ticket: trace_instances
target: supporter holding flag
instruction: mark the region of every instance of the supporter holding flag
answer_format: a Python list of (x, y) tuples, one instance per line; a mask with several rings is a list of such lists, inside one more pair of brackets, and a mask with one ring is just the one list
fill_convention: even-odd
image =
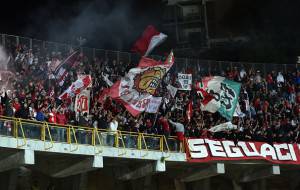
[(155, 27), (149, 24), (143, 33), (142, 37), (136, 41), (132, 49), (133, 52), (135, 52), (139, 53), (143, 56), (147, 56), (151, 53), (154, 48), (158, 46), (167, 39), (167, 35), (157, 31)]
[(158, 119), (158, 124), (161, 125), (163, 132), (163, 133), (167, 140), (169, 138), (170, 134), (170, 128), (167, 118), (163, 116), (160, 116), (159, 121)]
[(186, 116), (189, 123), (190, 122), (193, 114), (193, 104), (192, 100), (190, 100), (187, 106), (186, 112)]
[(117, 115), (113, 117), (112, 116), (111, 122), (109, 124), (108, 130), (110, 131), (107, 138), (107, 144), (111, 146), (114, 146), (115, 144), (115, 137), (117, 132), (118, 126), (119, 124), (117, 119)]
[[(67, 123), (67, 119), (63, 109), (61, 107), (56, 115), (57, 124), (62, 125), (66, 125)], [(60, 141), (65, 141), (65, 134), (66, 128), (61, 127), (57, 129), (58, 135), (59, 142)]]
[(180, 122), (175, 122), (170, 119), (169, 120), (170, 124), (174, 127), (175, 127), (175, 130), (176, 134), (179, 144), (179, 151), (183, 152), (184, 151), (183, 149), (184, 133), (184, 125), (181, 123), (184, 123), (184, 119), (182, 118), (179, 119)]

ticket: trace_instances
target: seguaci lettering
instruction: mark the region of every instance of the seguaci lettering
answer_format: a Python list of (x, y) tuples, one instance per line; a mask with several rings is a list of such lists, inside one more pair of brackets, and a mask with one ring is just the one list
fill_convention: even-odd
[(287, 143), (279, 144), (274, 144), (273, 146), (267, 143), (258, 144), (251, 142), (240, 142), (236, 145), (231, 141), (220, 141), (208, 139), (188, 139), (187, 143), (188, 143), (190, 157), (196, 159), (201, 159), (209, 157), (216, 158), (216, 157), (221, 158), (238, 158), (255, 157), (259, 157), (268, 158), (275, 161), (297, 161), (296, 153), (292, 144), (285, 144)]

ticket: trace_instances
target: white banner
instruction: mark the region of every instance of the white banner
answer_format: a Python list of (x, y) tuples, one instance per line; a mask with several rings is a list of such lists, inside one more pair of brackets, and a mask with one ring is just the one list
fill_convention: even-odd
[(76, 96), (75, 103), (75, 108), (76, 116), (78, 116), (81, 112), (81, 114), (85, 113), (89, 114), (90, 96), (90, 90), (83, 90), (81, 93)]
[(186, 74), (178, 73), (178, 81), (180, 85), (181, 86), (177, 89), (182, 90), (191, 90), (192, 82), (192, 74)]
[(157, 113), (158, 110), (160, 106), (162, 101), (162, 97), (152, 97), (150, 100), (150, 101), (146, 108), (145, 112), (150, 113)]

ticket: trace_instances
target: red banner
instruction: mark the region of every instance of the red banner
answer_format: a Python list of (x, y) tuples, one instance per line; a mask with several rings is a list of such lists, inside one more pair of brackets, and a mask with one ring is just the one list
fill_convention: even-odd
[(200, 162), (223, 161), (230, 161), (257, 160), (268, 161), (273, 163), (286, 164), (300, 164), (300, 145), (296, 144), (280, 143), (274, 143), (273, 145), (263, 142), (246, 142), (240, 141), (235, 145), (234, 141), (224, 140), (202, 139), (186, 139), (187, 154), (187, 158), (189, 162)]
[(75, 109), (76, 115), (79, 115), (81, 113), (85, 113), (85, 111), (88, 115), (89, 113), (90, 96), (90, 91), (88, 90), (83, 90), (81, 93), (76, 96), (75, 103)]

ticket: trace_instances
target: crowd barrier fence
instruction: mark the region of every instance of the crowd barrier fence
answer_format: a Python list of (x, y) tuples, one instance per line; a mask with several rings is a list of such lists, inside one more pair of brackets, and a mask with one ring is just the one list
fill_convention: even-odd
[(163, 135), (158, 135), (124, 131), (116, 130), (118, 131), (112, 131), (105, 129), (92, 128), (86, 127), (67, 125), (61, 125), (45, 122), (39, 122), (39, 121), (0, 116), (0, 136), (7, 136), (17, 138), (17, 148), (26, 146), (28, 139), (33, 140), (40, 140), (44, 142), (44, 149), (47, 150), (51, 149), (56, 142), (70, 144), (70, 152), (76, 151), (79, 145), (95, 146), (95, 153), (101, 153), (104, 146), (114, 147), (123, 149), (119, 153), (121, 155), (126, 153), (126, 149), (133, 149), (149, 151), (174, 152), (178, 151), (177, 138), (172, 136), (167, 138)]
[[(39, 40), (30, 38), (4, 34), (0, 34), (1, 37), (0, 42), (4, 47), (8, 48), (15, 47), (20, 44), (24, 45), (31, 49), (34, 52), (38, 51), (43, 52), (57, 52), (66, 53), (70, 51), (70, 49), (79, 48), (82, 53), (86, 56), (91, 59), (98, 58), (102, 58), (111, 60), (115, 60), (119, 64), (132, 62), (136, 63), (140, 60), (140, 55), (133, 53), (117, 51), (100, 49), (84, 47), (78, 47), (68, 44), (59, 43)], [(183, 72), (189, 70), (199, 73), (203, 75), (213, 74), (214, 75), (221, 74), (221, 72), (226, 70), (235, 68), (239, 69), (243, 68), (248, 69), (260, 70), (263, 75), (272, 71), (281, 71), (286, 73), (294, 71), (299, 68), (300, 64), (296, 63), (292, 64), (261, 63), (241, 62), (220, 61), (208, 60), (204, 60), (189, 58), (175, 58), (175, 62), (174, 67), (175, 72)], [(157, 59), (162, 59), (162, 56), (151, 55), (150, 57)]]

